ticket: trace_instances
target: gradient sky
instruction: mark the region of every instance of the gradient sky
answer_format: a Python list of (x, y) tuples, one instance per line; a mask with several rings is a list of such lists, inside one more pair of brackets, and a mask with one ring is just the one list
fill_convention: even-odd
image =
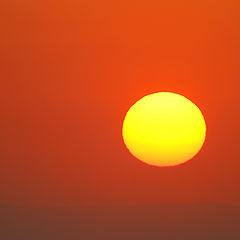
[[(1, 111), (0, 156), (1, 161), (0, 174), (0, 203), (34, 206), (57, 205), (94, 205), (188, 203), (219, 203), (240, 204), (239, 186), (240, 182), (239, 122), (240, 52), (239, 15), (240, 5), (237, 0), (169, 1), (140, 1), (126, 0), (122, 1), (72, 0), (44, 0), (24, 1), (12, 0), (1, 3), (0, 14), (0, 72), (1, 82), (0, 107)], [(206, 144), (198, 156), (187, 164), (173, 168), (164, 169), (147, 166), (133, 158), (124, 147), (121, 135), (122, 121), (127, 110), (135, 101), (147, 94), (160, 91), (173, 91), (184, 95), (196, 103), (205, 115), (208, 129)]]

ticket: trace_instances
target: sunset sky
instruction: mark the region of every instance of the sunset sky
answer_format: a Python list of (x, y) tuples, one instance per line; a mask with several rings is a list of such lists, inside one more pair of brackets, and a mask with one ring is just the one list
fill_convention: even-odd
[[(240, 3), (235, 0), (216, 1), (212, 0), (193, 1), (187, 0), (158, 1), (66, 0), (38, 0), (26, 1), (12, 0), (1, 3), (0, 12), (0, 71), (1, 83), (0, 92), (1, 125), (0, 142), (0, 204), (29, 206), (144, 205), (181, 204), (205, 203), (239, 205), (240, 201), (240, 157), (239, 140), (240, 128), (239, 95), (240, 81)], [(144, 95), (161, 91), (170, 91), (182, 94), (198, 105), (205, 117), (207, 125), (207, 140), (202, 150), (192, 161), (180, 166), (169, 168), (157, 168), (143, 164), (129, 154), (123, 143), (121, 132), (124, 117), (130, 106)]]

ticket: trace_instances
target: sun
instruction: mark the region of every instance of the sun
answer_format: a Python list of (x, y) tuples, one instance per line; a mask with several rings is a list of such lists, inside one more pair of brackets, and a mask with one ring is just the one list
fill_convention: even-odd
[(131, 106), (124, 119), (122, 130), (122, 134), (125, 145), (131, 154), (141, 161), (150, 165), (161, 167), (167, 167), (174, 166), (185, 163), (194, 157), (200, 150), (205, 142), (206, 134), (206, 122), (199, 108), (193, 103), (185, 97), (179, 94), (168, 92), (159, 92), (145, 96)]

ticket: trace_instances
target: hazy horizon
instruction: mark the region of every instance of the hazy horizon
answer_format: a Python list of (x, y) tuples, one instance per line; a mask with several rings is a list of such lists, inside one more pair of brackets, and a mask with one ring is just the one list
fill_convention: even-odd
[(226, 206), (201, 206), (163, 206), (159, 207), (149, 206), (141, 206), (115, 207), (111, 206), (99, 207), (64, 207), (40, 208), (20, 207), (0, 208), (1, 213), (0, 220), (1, 227), (0, 234), (2, 238), (12, 240), (49, 239), (87, 239), (91, 240), (95, 239), (104, 240), (129, 239), (133, 240), (138, 239), (145, 239), (152, 240), (162, 238), (166, 240), (193, 239), (201, 240), (204, 239), (215, 240), (238, 239), (240, 236), (239, 225), (240, 207)]

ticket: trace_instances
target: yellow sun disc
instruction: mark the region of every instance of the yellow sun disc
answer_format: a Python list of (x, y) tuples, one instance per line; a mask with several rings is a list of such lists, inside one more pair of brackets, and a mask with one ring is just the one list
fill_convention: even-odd
[(155, 166), (162, 167), (175, 166), (186, 162), (194, 157), (200, 150), (205, 140), (206, 134), (206, 124), (203, 115), (197, 106), (189, 100), (183, 96), (175, 93), (165, 92), (160, 92), (145, 96), (134, 104), (129, 110), (126, 115), (123, 124), (122, 133), (125, 145), (131, 154), (143, 162)]

